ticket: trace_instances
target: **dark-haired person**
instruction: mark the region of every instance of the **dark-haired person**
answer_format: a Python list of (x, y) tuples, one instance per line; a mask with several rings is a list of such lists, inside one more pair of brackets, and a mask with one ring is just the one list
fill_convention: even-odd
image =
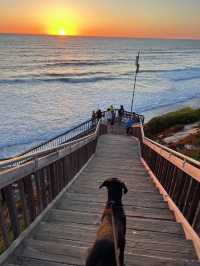
[(120, 124), (124, 115), (124, 109), (123, 105), (121, 105), (119, 110), (118, 111), (119, 122)]
[(102, 114), (101, 109), (98, 109), (96, 113), (96, 116), (99, 121), (102, 117)]

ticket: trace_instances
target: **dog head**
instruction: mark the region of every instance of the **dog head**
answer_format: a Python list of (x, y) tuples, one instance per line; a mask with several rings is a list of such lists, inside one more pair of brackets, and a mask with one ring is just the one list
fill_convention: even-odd
[(108, 202), (114, 201), (116, 204), (121, 204), (122, 195), (127, 193), (128, 191), (128, 190), (124, 182), (117, 178), (112, 178), (105, 180), (100, 186), (99, 188), (106, 187), (108, 191)]

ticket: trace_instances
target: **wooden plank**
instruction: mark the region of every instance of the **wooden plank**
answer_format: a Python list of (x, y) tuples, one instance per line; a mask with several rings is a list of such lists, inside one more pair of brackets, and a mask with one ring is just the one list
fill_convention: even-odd
[[(72, 203), (75, 204), (81, 203), (84, 204), (88, 204), (99, 203), (104, 205), (102, 206), (105, 206), (106, 200), (106, 196), (102, 195), (103, 196), (93, 197), (87, 196), (86, 194), (74, 193), (68, 193), (64, 195), (63, 200), (64, 201), (65, 201), (67, 205)], [(149, 208), (166, 209), (167, 206), (166, 203), (160, 200), (161, 201), (151, 201), (148, 199), (142, 199), (134, 198), (129, 196), (126, 200), (125, 198), (123, 201), (123, 205), (126, 209), (126, 206), (140, 207)]]
[[(181, 260), (185, 259), (190, 260), (194, 259), (194, 254), (193, 254), (190, 252), (182, 253), (176, 252), (176, 250), (173, 251), (175, 252), (170, 251), (166, 249), (162, 250), (156, 250), (146, 249), (145, 254), (146, 252), (146, 256), (153, 257), (165, 258), (177, 260), (177, 259)], [(145, 245), (141, 245), (139, 249), (136, 245), (134, 248), (127, 248), (127, 251), (133, 255), (143, 255), (144, 253), (144, 249), (145, 249), (147, 245), (143, 244)], [(148, 243), (148, 247), (150, 246)], [(166, 246), (168, 246), (167, 244)], [(171, 246), (170, 244), (169, 246)]]
[(6, 266), (20, 266), (18, 265), (23, 266), (64, 266), (64, 265), (67, 266), (74, 266), (74, 265), (66, 263), (63, 265), (63, 263), (51, 262), (47, 260), (46, 261), (44, 260), (40, 260), (32, 258), (23, 258), (23, 263), (19, 258), (19, 265), (9, 264)]
[(21, 253), (20, 257), (31, 258), (58, 263), (64, 263), (76, 265), (83, 265), (84, 263), (84, 259), (86, 251), (86, 249), (84, 248), (77, 247), (75, 248), (70, 246), (57, 243), (47, 242), (45, 242), (37, 240), (29, 239), (24, 242), (24, 248), (22, 248), (20, 253)]
[[(127, 238), (127, 244), (128, 248), (126, 249), (129, 251), (133, 249), (132, 254), (138, 254), (148, 250), (149, 254), (153, 255), (157, 252), (160, 252), (160, 256), (166, 256), (173, 258), (194, 258), (195, 256), (194, 250), (192, 245), (190, 242), (182, 241), (176, 241), (172, 242), (168, 237), (165, 241), (151, 241), (151, 244), (144, 239), (137, 241), (133, 239)], [(55, 227), (55, 224), (43, 224), (40, 229), (37, 233), (36, 239), (42, 240), (47, 242), (56, 241), (56, 243), (65, 244), (78, 243), (78, 246), (83, 246), (84, 243), (86, 248), (91, 245), (91, 241), (94, 240), (96, 233), (96, 229), (91, 229), (89, 226), (87, 230), (83, 229), (63, 226), (58, 224)]]
[[(57, 238), (63, 238), (70, 239), (70, 236), (79, 238), (79, 234), (83, 236), (84, 241), (84, 234), (86, 238), (85, 241), (89, 237), (95, 237), (98, 228), (98, 224), (94, 223), (86, 224), (82, 223), (79, 219), (79, 221), (68, 222), (42, 222), (38, 228), (38, 231), (36, 232), (34, 237), (37, 236), (40, 238), (42, 234), (46, 233), (47, 236), (52, 234), (57, 235)], [(165, 238), (166, 239), (164, 243), (170, 242), (171, 244), (179, 246), (192, 247), (192, 243), (189, 241), (185, 241), (184, 235), (176, 232), (172, 232), (162, 229), (152, 230), (151, 223), (149, 227), (141, 226), (138, 229), (138, 226), (132, 226), (129, 221), (127, 225), (127, 229), (130, 235), (130, 238), (127, 234), (127, 238), (132, 242), (139, 241), (131, 236), (135, 234), (138, 235), (145, 236), (149, 233), (150, 236), (156, 236), (153, 238), (154, 242), (159, 242), (160, 240), (159, 236), (161, 236), (161, 239)], [(138, 240), (144, 242), (144, 237)], [(177, 241), (179, 238), (180, 242)]]
[[(101, 216), (96, 214), (92, 214), (88, 213), (86, 216), (86, 213), (80, 212), (78, 214), (72, 211), (66, 211), (54, 209), (51, 209), (48, 214), (44, 219), (46, 221), (60, 221), (73, 222), (77, 221), (77, 223), (90, 224), (91, 222), (92, 221), (97, 224), (99, 225)], [(80, 218), (77, 220), (78, 216)]]
[[(132, 187), (131, 185), (131, 181), (130, 181), (126, 182), (126, 183), (129, 189), (128, 190), (129, 193), (128, 196), (133, 193), (135, 194), (138, 193), (153, 193), (149, 196), (157, 194), (157, 189), (150, 184), (150, 183), (145, 186), (144, 183), (135, 183)], [(104, 180), (104, 178), (99, 182), (95, 183), (91, 183), (87, 184), (86, 183), (82, 184), (78, 183), (76, 185), (76, 189), (80, 189), (88, 191), (89, 190), (95, 190), (99, 192), (100, 193), (102, 193), (100, 189), (99, 191), (99, 187), (106, 178)], [(149, 195), (147, 194), (146, 194), (147, 196)], [(125, 180), (127, 181), (127, 179)]]
[[(167, 209), (146, 208), (145, 208), (133, 206), (127, 206), (126, 209), (126, 215), (132, 217), (139, 217), (156, 219), (169, 220), (174, 220), (174, 218), (171, 212)], [(71, 205), (73, 204), (67, 204), (67, 202), (62, 201), (58, 206), (57, 204), (57, 209), (65, 210), (69, 210), (77, 212), (82, 211), (93, 213), (97, 213), (101, 214), (103, 212), (104, 206), (100, 206), (96, 204), (96, 206), (92, 206), (88, 207), (87, 205), (81, 204), (77, 204)]]
[(194, 261), (182, 260), (177, 259), (165, 258), (154, 256), (141, 255), (137, 254), (133, 255), (129, 253), (126, 257), (125, 260), (127, 265), (134, 266), (164, 266), (162, 265), (171, 266), (199, 266), (200, 264), (200, 263)]

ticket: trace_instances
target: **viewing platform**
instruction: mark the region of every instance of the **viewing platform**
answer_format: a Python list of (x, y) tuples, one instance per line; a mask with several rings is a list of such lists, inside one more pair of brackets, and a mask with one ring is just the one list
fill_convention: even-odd
[[(112, 128), (98, 121), (85, 131), (81, 131), (70, 139), (61, 142), (55, 147), (50, 147), (26, 154), (13, 158), (1, 163), (0, 181), (1, 197), (0, 222), (4, 251), (0, 258), (0, 265), (13, 266), (25, 265), (34, 266), (59, 266), (84, 265), (88, 250), (94, 243), (97, 230), (101, 222), (101, 217), (107, 198), (107, 190), (99, 190), (99, 185), (107, 178), (119, 178), (126, 183), (129, 192), (123, 196), (123, 203), (127, 218), (125, 261), (126, 266), (195, 266), (199, 265), (200, 253), (200, 164), (193, 160), (145, 138), (139, 116), (137, 116), (138, 123), (133, 126), (131, 135), (127, 136), (124, 128), (118, 120)], [(130, 113), (124, 115), (129, 118)]]

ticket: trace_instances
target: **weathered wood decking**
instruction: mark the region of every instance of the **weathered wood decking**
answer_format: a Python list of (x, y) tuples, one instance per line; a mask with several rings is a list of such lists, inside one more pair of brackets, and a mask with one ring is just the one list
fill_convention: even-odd
[(91, 246), (94, 240), (106, 198), (106, 191), (98, 189), (99, 185), (107, 178), (114, 177), (120, 178), (126, 182), (129, 192), (124, 196), (123, 200), (127, 217), (127, 226), (126, 265), (147, 265), (153, 265), (157, 266), (166, 265), (199, 265), (198, 262), (191, 262), (197, 259), (192, 242), (186, 240), (182, 228), (175, 220), (173, 215), (152, 183), (140, 160), (138, 146), (137, 142), (134, 138), (121, 135), (108, 134), (100, 137), (96, 153), (94, 157), (69, 189), (48, 213), (36, 228), (10, 258), (9, 265), (41, 265), (45, 266), (78, 265), (84, 265), (87, 248)]

